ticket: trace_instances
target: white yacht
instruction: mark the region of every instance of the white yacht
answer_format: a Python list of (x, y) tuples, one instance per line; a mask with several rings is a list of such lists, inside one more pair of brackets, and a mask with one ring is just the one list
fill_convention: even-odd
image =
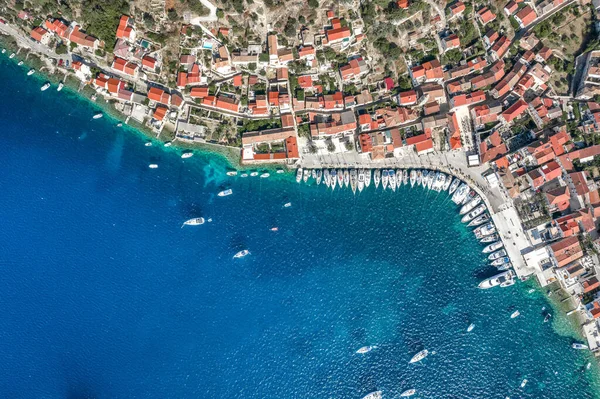
[(337, 173), (336, 169), (332, 169), (330, 175), (331, 187), (334, 191), (337, 183)]
[(460, 215), (464, 215), (472, 210), (482, 202), (482, 198), (478, 195), (464, 205), (463, 206), (460, 211)]
[(480, 239), (485, 236), (490, 235), (496, 232), (496, 230), (494, 224), (490, 222), (490, 223), (486, 224), (475, 229), (474, 232), (477, 238)]
[(2, 49), (2, 53), (3, 55), (6, 51), (6, 49)]
[(453, 195), (451, 199), (455, 204), (460, 205), (464, 200), (468, 194), (469, 192), (469, 187), (468, 185), (463, 183), (456, 191)]
[(357, 174), (357, 170), (355, 169), (351, 169), (349, 173), (349, 175), (350, 185), (353, 193), (355, 194), (357, 189), (357, 178), (358, 180)]
[(394, 170), (393, 169), (389, 169), (391, 170), (388, 170), (389, 184), (391, 189), (395, 192), (396, 190), (396, 175)]
[(186, 159), (192, 157), (194, 155), (193, 152), (186, 152), (182, 153), (181, 157), (182, 159)]
[(438, 174), (438, 178), (437, 178), (435, 183), (434, 184), (434, 190), (438, 192), (441, 192), (446, 181), (446, 175), (440, 172)]
[(303, 170), (300, 166), (297, 170), (296, 177), (296, 182), (299, 183), (302, 179)]
[(410, 173), (410, 182), (411, 188), (414, 187), (415, 183), (416, 183), (417, 175), (416, 171), (413, 168)]
[(499, 236), (496, 234), (491, 234), (493, 235), (485, 236), (482, 238), (480, 240), (481, 243), (492, 243), (498, 240), (499, 240)]
[(492, 261), (507, 256), (507, 254), (506, 250), (502, 249), (498, 251), (493, 253), (492, 253), (488, 256), (488, 260)]
[(228, 196), (232, 194), (232, 190), (231, 189), (227, 189), (222, 191), (217, 194), (219, 197), (223, 197)]
[(11, 53), (9, 57), (10, 59), (14, 58), (16, 54), (15, 53)]
[(303, 176), (303, 181), (305, 184), (308, 180), (310, 176), (310, 170), (308, 169), (304, 169)]
[(344, 185), (346, 188), (349, 186), (350, 182), (350, 172), (348, 169), (344, 169), (343, 173), (343, 177)]
[(245, 178), (247, 178), (249, 175), (246, 173), (242, 173), (240, 176), (240, 177)]
[(513, 319), (519, 316), (520, 316), (520, 314), (519, 310), (517, 310), (511, 314), (510, 318)]
[[(57, 92), (58, 90), (59, 92), (63, 89), (64, 85), (62, 81), (60, 82), (59, 83), (57, 88)], [(119, 126), (118, 124), (117, 126)], [(122, 127), (122, 124), (121, 125)]]
[(503, 242), (501, 241), (497, 241), (491, 244), (490, 244), (484, 248), (482, 252), (485, 253), (490, 253), (495, 251), (503, 247)]
[(520, 388), (524, 388), (528, 382), (528, 380), (527, 379), (523, 379), (520, 385)]
[(574, 349), (580, 350), (589, 349), (588, 346), (580, 343), (573, 343), (572, 346), (573, 350)]
[(402, 170), (398, 169), (397, 168), (395, 172), (396, 180), (396, 184), (397, 188), (400, 188), (402, 184), (403, 175)]
[(147, 148), (148, 147), (152, 146), (152, 142), (147, 142), (144, 144)]
[(498, 286), (507, 280), (512, 279), (512, 273), (511, 271), (507, 271), (502, 273), (501, 273), (484, 280), (478, 285), (478, 288), (483, 289), (488, 289), (493, 287)]
[(465, 215), (463, 217), (461, 220), (462, 223), (466, 223), (469, 222), (483, 213), (486, 209), (485, 205), (483, 204), (480, 205), (476, 207)]
[(33, 69), (31, 69), (27, 72), (27, 76), (30, 76), (34, 74), (35, 73), (35, 69), (31, 68)]
[(422, 172), (421, 170), (417, 170), (417, 174), (416, 181), (417, 186), (421, 185), (422, 176)]
[(474, 329), (475, 325), (476, 324), (472, 323), (468, 326), (467, 331), (468, 332), (470, 332)]
[(429, 172), (426, 170), (422, 170), (421, 173), (421, 183), (420, 183), (423, 188), (425, 188), (427, 184), (427, 180), (428, 174)]
[(387, 187), (389, 180), (389, 173), (387, 169), (384, 169), (382, 172), (382, 178), (381, 178), (383, 190), (385, 190)]
[(450, 186), (448, 191), (451, 196), (456, 190), (460, 184), (461, 182), (458, 178), (454, 178)]
[(508, 257), (502, 257), (497, 259), (496, 259), (492, 262), (491, 263), (492, 266), (497, 266), (495, 267), (499, 268), (504, 265), (509, 264), (510, 260), (510, 258)]
[(312, 176), (313, 180), (316, 180), (317, 175), (316, 174), (316, 169), (312, 169), (311, 174), (311, 178)]
[(321, 184), (323, 172), (322, 169), (318, 169), (316, 172), (316, 181), (317, 185), (319, 185)]
[(24, 62), (22, 61), (23, 60), (19, 61), (17, 65), (19, 66), (23, 65)]
[(228, 176), (236, 176), (238, 172), (236, 171), (229, 171), (225, 174)]
[(375, 346), (364, 346), (360, 348), (355, 352), (358, 354), (364, 354), (369, 352), (378, 347)]
[(446, 179), (443, 186), (442, 191), (448, 191), (449, 187), (450, 187), (453, 180), (452, 176), (451, 175), (447, 175), (449, 176), (446, 176)]
[(263, 172), (260, 176), (260, 178), (266, 178), (270, 177), (270, 174), (266, 172), (264, 174)]
[(46, 90), (50, 87), (50, 82), (49, 84), (48, 82), (44, 84), (40, 89), (41, 91), (45, 91)]
[(94, 119), (99, 119), (103, 117), (103, 113), (98, 113), (94, 115), (93, 118)]
[[(168, 141), (164, 143), (164, 147), (170, 148), (173, 144), (173, 142), (172, 141)], [(122, 123), (117, 124), (118, 127), (121, 127), (122, 125)]]
[(370, 393), (361, 399), (381, 399), (382, 397), (382, 391), (375, 391)]
[(484, 214), (477, 217), (470, 222), (469, 221), (468, 227), (473, 227), (478, 226), (489, 221), (490, 219), (489, 215), (488, 214)]
[(365, 187), (369, 187), (371, 183), (372, 173), (371, 169), (366, 169), (364, 170), (365, 180)]
[(408, 397), (413, 396), (416, 392), (416, 390), (414, 389), (410, 389), (405, 391), (400, 394), (400, 397)]
[(338, 183), (341, 189), (344, 185), (344, 170), (342, 169), (338, 169), (337, 171)]
[(374, 180), (374, 184), (376, 189), (378, 188), (381, 181), (381, 171), (380, 169), (376, 169), (374, 172), (374, 177), (373, 175)]
[(151, 169), (156, 169), (158, 168), (158, 164), (149, 164), (148, 168), (149, 167)]
[(410, 363), (415, 363), (420, 361), (427, 357), (429, 353), (427, 349), (421, 351), (420, 352), (413, 356), (409, 362)]
[(250, 253), (247, 249), (243, 249), (245, 250), (240, 251), (233, 256), (233, 258), (241, 258), (246, 256), (250, 254)]
[(432, 190), (434, 181), (435, 181), (436, 177), (436, 173), (433, 171), (432, 171), (428, 174), (427, 183), (427, 188), (430, 190)]
[(197, 218), (193, 218), (188, 220), (183, 223), (182, 227), (187, 225), (188, 226), (194, 226), (201, 225), (205, 223), (205, 219), (201, 217)]
[(284, 169), (277, 169), (276, 172), (277, 174), (281, 174), (285, 173)]
[(330, 173), (328, 168), (324, 169), (323, 176), (324, 182), (329, 189), (331, 183), (330, 180)]
[(365, 175), (364, 170), (361, 169), (358, 173), (358, 189), (359, 193), (363, 191), (365, 184)]
[(290, 202), (288, 202), (283, 205), (284, 208), (288, 208), (292, 206), (292, 203)]
[(251, 177), (255, 177), (259, 175), (260, 174), (256, 171), (254, 171), (249, 174)]
[(407, 185), (409, 181), (409, 174), (407, 169), (406, 169), (402, 171), (403, 177), (403, 185)]

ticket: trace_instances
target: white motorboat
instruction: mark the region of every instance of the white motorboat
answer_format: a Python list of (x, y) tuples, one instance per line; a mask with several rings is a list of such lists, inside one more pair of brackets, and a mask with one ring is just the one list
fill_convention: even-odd
[(270, 177), (270, 174), (266, 172), (264, 174), (263, 172), (260, 176), (260, 178), (266, 178)]
[(512, 273), (511, 271), (508, 271), (501, 273), (484, 280), (479, 283), (478, 288), (483, 289), (488, 289), (493, 287), (498, 286), (505, 281), (512, 278)]
[[(168, 147), (167, 148), (172, 146), (173, 142), (172, 144), (172, 141), (168, 141), (164, 143), (164, 147)], [(117, 125), (118, 127), (122, 126), (122, 123), (120, 123)]]
[(357, 171), (356, 169), (352, 169), (351, 171), (350, 169), (349, 175), (350, 185), (353, 193), (355, 194), (357, 189), (357, 179), (358, 181)]
[(520, 385), (520, 388), (524, 388), (528, 382), (528, 380), (527, 379), (523, 379)]
[(410, 182), (411, 188), (414, 187), (415, 184), (417, 179), (417, 173), (413, 168), (410, 173)]
[(341, 187), (339, 188), (343, 188), (344, 184), (344, 170), (340, 169), (337, 169), (338, 185)]
[(381, 171), (380, 169), (376, 169), (374, 172), (374, 177), (373, 175), (374, 180), (374, 184), (376, 189), (378, 188), (381, 181)]
[(149, 164), (148, 168), (149, 167), (151, 169), (156, 169), (158, 168), (158, 164)]
[[(58, 83), (57, 91), (59, 91), (60, 92), (63, 88), (64, 87), (64, 83), (62, 81)], [(119, 127), (122, 126), (121, 122), (120, 124), (116, 125)]]
[(316, 169), (312, 169), (311, 173), (311, 177), (314, 179), (312, 180), (316, 180)]
[(482, 215), (481, 215), (472, 220), (468, 225), (468, 227), (473, 227), (478, 226), (489, 221), (490, 219), (489, 215), (488, 214), (484, 214)]
[(202, 217), (198, 217), (200, 218), (193, 218), (188, 220), (183, 223), (182, 227), (185, 226), (194, 226), (201, 225), (205, 223), (205, 219)]
[(6, 51), (6, 49), (2, 49), (2, 53), (3, 55)]
[(430, 171), (427, 178), (427, 187), (430, 191), (433, 187), (433, 184), (435, 180), (436, 176), (436, 174), (434, 171)]
[(382, 397), (382, 391), (376, 391), (370, 393), (361, 399), (381, 399)]
[(468, 213), (481, 203), (482, 199), (481, 197), (477, 195), (471, 200), (462, 207), (459, 213), (461, 215)]
[(387, 187), (389, 180), (389, 173), (387, 169), (385, 169), (382, 171), (382, 175), (381, 180), (383, 189), (384, 191)]
[(498, 251), (493, 253), (492, 253), (488, 256), (488, 260), (495, 260), (502, 257), (506, 257), (507, 253), (506, 250), (502, 249)]
[(516, 280), (514, 278), (505, 281), (500, 284), (501, 289), (502, 288), (505, 288), (511, 286), (515, 284)]
[(464, 200), (469, 193), (469, 187), (468, 185), (463, 183), (460, 186), (452, 196), (451, 200), (457, 205), (460, 205)]
[(93, 118), (94, 119), (99, 119), (103, 117), (103, 113), (98, 113), (94, 115)]
[(486, 236), (480, 239), (480, 242), (483, 243), (491, 243), (496, 241), (499, 240), (499, 236), (496, 234), (491, 234), (493, 235)]
[(45, 91), (46, 90), (50, 87), (50, 82), (49, 84), (48, 82), (44, 84), (40, 89), (41, 91)]
[(251, 172), (250, 175), (251, 177), (255, 177), (259, 175), (259, 173), (255, 171)]
[(349, 186), (350, 182), (350, 173), (348, 169), (344, 169), (343, 174), (343, 178), (344, 186), (347, 188)]
[(421, 185), (422, 177), (422, 172), (421, 170), (417, 170), (416, 184), (417, 186)]
[(22, 61), (23, 60), (19, 61), (17, 65), (19, 66), (23, 65), (24, 62)]
[(182, 159), (186, 159), (192, 157), (194, 155), (193, 152), (186, 152), (182, 153), (181, 157)]
[(245, 250), (240, 251), (233, 256), (233, 258), (241, 258), (246, 256), (250, 254), (250, 253), (247, 249), (243, 249)]
[(552, 315), (549, 313), (544, 317), (544, 321), (542, 322), (546, 323), (551, 319)]
[(300, 166), (297, 170), (296, 177), (296, 182), (299, 183), (302, 179), (303, 170)]
[(450, 175), (449, 174), (446, 178), (446, 179), (443, 186), (442, 191), (448, 191), (449, 187), (450, 187), (453, 180), (452, 176)]
[(229, 171), (225, 174), (228, 176), (235, 176), (239, 173), (236, 171)]
[(276, 172), (278, 174), (283, 174), (285, 171), (282, 169), (277, 169)]
[(330, 178), (330, 174), (329, 169), (325, 168), (324, 171), (323, 176), (324, 182), (328, 188), (330, 187), (331, 183)]
[(318, 169), (316, 172), (316, 181), (317, 185), (319, 185), (321, 184), (323, 172), (322, 169)]
[(27, 76), (30, 76), (34, 74), (35, 73), (35, 69), (31, 68), (33, 69), (31, 69), (27, 72)]
[[(511, 265), (510, 263), (506, 263), (499, 266), (495, 266), (498, 271), (506, 271), (510, 269)], [(506, 287), (507, 282), (505, 282), (503, 286), (501, 283), (501, 287)], [(514, 284), (514, 280), (511, 280), (511, 284), (508, 285), (510, 285)]]
[(305, 184), (308, 180), (311, 174), (309, 169), (304, 169), (303, 176), (303, 181)]
[(243, 178), (249, 177), (248, 176), (248, 174), (247, 173), (243, 173), (239, 176)]
[(445, 184), (446, 180), (446, 175), (440, 172), (439, 171), (438, 178), (434, 185), (434, 190), (438, 192), (441, 192)]
[(397, 168), (395, 172), (396, 180), (396, 185), (398, 189), (401, 187), (402, 183), (403, 175), (402, 170), (398, 169)]
[(152, 142), (147, 142), (146, 141), (145, 146), (148, 147), (152, 146)]
[(409, 363), (414, 363), (419, 362), (428, 356), (429, 353), (427, 349), (424, 349), (412, 357)]
[(475, 325), (476, 324), (472, 323), (468, 326), (467, 331), (468, 332), (470, 332), (474, 329)]
[(483, 213), (486, 209), (485, 204), (481, 204), (469, 212), (465, 215), (463, 217), (461, 220), (462, 223), (466, 223), (469, 222)]
[(337, 171), (336, 169), (332, 169), (330, 174), (331, 186), (332, 190), (335, 190), (336, 185), (338, 180), (337, 177)]
[(368, 188), (370, 186), (372, 177), (372, 173), (371, 169), (366, 169), (364, 170), (365, 180), (365, 187), (367, 187)]
[(290, 202), (288, 202), (283, 205), (284, 208), (288, 208), (292, 206), (292, 203)]
[(365, 175), (364, 170), (361, 169), (358, 173), (358, 181), (357, 185), (359, 193), (363, 191), (365, 184)]
[(400, 394), (400, 397), (408, 397), (413, 396), (416, 392), (416, 390), (414, 389), (410, 389), (405, 391)]
[(517, 310), (511, 314), (510, 318), (513, 319), (519, 316), (520, 316), (520, 314), (519, 310)]
[(580, 343), (573, 343), (572, 346), (573, 349), (582, 350), (589, 349), (588, 346)]
[(501, 258), (496, 259), (490, 263), (492, 264), (490, 265), (498, 267), (509, 263), (510, 263), (510, 258), (508, 257), (503, 257)]
[(490, 253), (496, 251), (504, 246), (503, 242), (501, 241), (497, 241), (491, 244), (490, 244), (484, 248), (482, 252), (485, 253)]
[(482, 226), (476, 228), (474, 231), (476, 238), (480, 239), (485, 236), (490, 235), (496, 232), (496, 231), (495, 227), (493, 223), (489, 223)]
[(461, 182), (458, 178), (454, 178), (450, 186), (448, 191), (451, 196), (456, 190), (459, 186)]
[(394, 193), (396, 190), (396, 182), (397, 184), (396, 178), (396, 174), (394, 170), (393, 169), (389, 169), (391, 170), (388, 170), (388, 175), (389, 179), (388, 180), (390, 187)]
[(434, 173), (432, 171), (424, 170), (422, 174), (422, 177), (421, 184), (423, 188), (427, 188), (428, 181), (429, 175), (430, 173)]
[(407, 169), (404, 169), (402, 173), (402, 177), (403, 185), (407, 185), (409, 181), (409, 174)]
[(232, 189), (227, 189), (222, 191), (217, 194), (219, 197), (223, 197), (228, 196), (232, 194)]
[(364, 354), (369, 352), (378, 347), (374, 346), (364, 346), (360, 348), (355, 352), (358, 354)]

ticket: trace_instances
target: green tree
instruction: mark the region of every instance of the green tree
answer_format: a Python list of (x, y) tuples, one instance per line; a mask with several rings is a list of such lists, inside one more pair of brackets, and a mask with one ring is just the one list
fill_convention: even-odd
[(319, 5), (319, 1), (317, 0), (308, 0), (308, 6), (314, 9), (318, 9)]

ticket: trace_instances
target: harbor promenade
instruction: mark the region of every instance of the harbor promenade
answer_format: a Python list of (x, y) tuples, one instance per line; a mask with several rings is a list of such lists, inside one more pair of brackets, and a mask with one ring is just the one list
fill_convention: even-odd
[(323, 155), (304, 154), (300, 164), (304, 168), (367, 168), (376, 169), (380, 168), (421, 169), (437, 170), (457, 177), (465, 182), (483, 198), (495, 224), (497, 231), (502, 238), (506, 250), (518, 278), (524, 278), (534, 274), (534, 270), (526, 265), (522, 255), (523, 251), (531, 246), (512, 201), (499, 185), (492, 187), (484, 176), (492, 172), (483, 166), (469, 167), (464, 152), (455, 151), (453, 152), (434, 152), (422, 155), (408, 153), (403, 156), (374, 161), (362, 155), (355, 152), (327, 154)]

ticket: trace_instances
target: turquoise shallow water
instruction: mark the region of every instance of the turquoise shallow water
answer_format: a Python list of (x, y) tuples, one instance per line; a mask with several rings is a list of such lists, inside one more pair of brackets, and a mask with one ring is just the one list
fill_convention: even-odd
[[(177, 151), (145, 146), (140, 136), (116, 128), (108, 118), (92, 121), (93, 109), (66, 92), (39, 91), (40, 81), (25, 77), (25, 71), (4, 60), (0, 62), (0, 118), (2, 122), (0, 228), (0, 348), (1, 362), (0, 397), (13, 398), (359, 398), (379, 388), (386, 398), (396, 398), (404, 389), (415, 388), (419, 398), (598, 398), (597, 368), (582, 371), (590, 356), (569, 348), (574, 338), (566, 335), (565, 320), (557, 315), (551, 323), (543, 324), (542, 306), (550, 306), (540, 292), (526, 293), (530, 283), (488, 291), (477, 290), (478, 281), (492, 273), (474, 236), (462, 225), (456, 208), (445, 195), (405, 187), (395, 194), (370, 189), (354, 197), (349, 190), (331, 192), (322, 187), (295, 184), (291, 175), (262, 179), (228, 178), (223, 159), (202, 153), (183, 161)], [(213, 217), (214, 222), (195, 228), (181, 228), (182, 221), (195, 216)], [(436, 352), (419, 364), (409, 365), (408, 360), (423, 348)], [(353, 353), (364, 344), (379, 346), (366, 356)], [(235, 262), (231, 256), (247, 247), (253, 254)], [(233, 189), (234, 195), (222, 199), (215, 194), (226, 186)], [(523, 316), (513, 320), (508, 316), (518, 308)], [(465, 331), (470, 322), (477, 324), (472, 334)], [(524, 377), (530, 382), (523, 390), (518, 387)], [(158, 170), (147, 169), (148, 163), (159, 163)]]

